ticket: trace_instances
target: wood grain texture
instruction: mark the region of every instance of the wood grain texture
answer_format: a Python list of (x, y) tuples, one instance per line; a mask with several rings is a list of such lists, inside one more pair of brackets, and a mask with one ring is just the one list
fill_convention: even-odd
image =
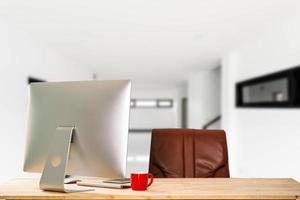
[(270, 199), (293, 199), (295, 200), (300, 197), (300, 184), (292, 179), (235, 179), (237, 178), (225, 179), (218, 178), (212, 179), (203, 179), (199, 178), (191, 179), (171, 179), (155, 179), (153, 185), (146, 191), (133, 191), (130, 189), (114, 189), (98, 188), (94, 191), (81, 193), (73, 193), (69, 194), (52, 192), (44, 192), (39, 189), (38, 185), (39, 179), (23, 179), (15, 179), (0, 186), (0, 199)]

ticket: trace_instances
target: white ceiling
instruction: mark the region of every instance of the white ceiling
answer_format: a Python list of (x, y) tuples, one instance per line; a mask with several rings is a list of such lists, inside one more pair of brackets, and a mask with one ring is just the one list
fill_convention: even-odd
[(15, 23), (20, 28), (30, 33), (58, 53), (84, 66), (93, 69), (102, 78), (106, 79), (113, 78), (130, 78), (141, 82), (174, 83), (183, 82), (186, 78), (197, 70), (217, 67), (223, 54), (249, 41), (257, 35), (261, 34), (265, 28), (270, 28), (291, 14), (299, 11), (299, 0), (200, 0), (196, 1), (184, 0), (178, 1), (174, 0), (120, 1), (109, 0), (105, 1), (95, 0), (0, 0), (0, 19)]

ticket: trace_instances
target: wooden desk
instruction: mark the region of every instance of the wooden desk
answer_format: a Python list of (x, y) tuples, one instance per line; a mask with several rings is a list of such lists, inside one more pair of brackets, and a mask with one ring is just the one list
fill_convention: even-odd
[(300, 184), (292, 179), (235, 179), (155, 179), (153, 185), (146, 191), (133, 191), (130, 189), (112, 189), (98, 188), (94, 191), (90, 192), (65, 194), (66, 193), (45, 192), (38, 189), (38, 179), (16, 179), (8, 182), (0, 186), (0, 199), (269, 199), (267, 200), (274, 199), (296, 199), (300, 200)]

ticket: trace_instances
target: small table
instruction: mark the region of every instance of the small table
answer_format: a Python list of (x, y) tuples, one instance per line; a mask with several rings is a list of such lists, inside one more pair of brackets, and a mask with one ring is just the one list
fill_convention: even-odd
[(300, 200), (300, 184), (292, 179), (263, 179), (219, 178), (209, 179), (199, 178), (170, 178), (168, 179), (160, 178), (155, 179), (153, 185), (146, 191), (133, 191), (130, 189), (118, 189), (96, 188), (95, 191), (79, 193), (69, 193), (45, 192), (40, 190), (38, 185), (39, 181), (38, 179), (30, 178), (18, 178), (10, 181), (4, 184), (0, 185), (0, 199), (72, 199), (139, 199), (227, 199), (266, 199), (270, 200), (272, 199), (283, 200), (287, 199)]

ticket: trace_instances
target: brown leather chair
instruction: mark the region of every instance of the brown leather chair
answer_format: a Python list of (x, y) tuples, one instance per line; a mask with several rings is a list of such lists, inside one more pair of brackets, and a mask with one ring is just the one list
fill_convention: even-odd
[(225, 131), (221, 130), (206, 130), (184, 129), (153, 129), (152, 132), (150, 159), (149, 172), (153, 174), (156, 178), (162, 177), (169, 178), (182, 178), (186, 177), (197, 178), (222, 177), (229, 177), (228, 155)]

